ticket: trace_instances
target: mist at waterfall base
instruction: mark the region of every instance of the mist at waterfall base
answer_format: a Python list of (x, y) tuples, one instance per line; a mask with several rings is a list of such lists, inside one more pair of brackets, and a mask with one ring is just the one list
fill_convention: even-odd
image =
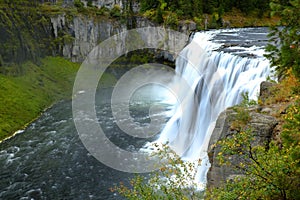
[[(191, 94), (186, 94), (183, 102), (177, 102), (173, 95), (162, 87), (150, 85), (143, 87), (135, 92), (130, 103), (130, 113), (136, 123), (145, 124), (150, 123), (149, 108), (154, 105), (158, 105), (165, 109), (152, 115), (162, 115), (161, 133), (152, 138), (140, 139), (127, 135), (120, 130), (111, 112), (110, 103), (113, 88), (102, 88), (96, 95), (96, 109), (99, 122), (109, 140), (120, 147), (129, 151), (136, 151), (152, 142), (164, 142), (169, 141), (172, 148), (181, 155), (183, 159), (192, 161), (202, 159), (202, 165), (198, 168), (196, 181), (202, 189), (205, 185), (207, 172), (209, 165), (206, 152), (209, 139), (218, 114), (226, 108), (240, 102), (242, 92), (249, 92), (250, 98), (256, 98), (260, 83), (269, 73), (269, 62), (263, 58), (263, 48), (266, 44), (267, 28), (246, 28), (204, 32), (194, 34), (194, 42), (183, 50), (176, 62), (176, 73), (184, 78), (192, 90)], [(126, 183), (134, 175), (112, 169), (102, 164), (97, 160), (85, 149), (78, 136), (73, 122), (71, 101), (62, 101), (50, 108), (20, 134), (11, 139), (0, 144), (0, 199), (123, 199), (116, 194), (109, 191), (110, 188), (122, 181)], [(122, 101), (119, 108), (123, 107)]]

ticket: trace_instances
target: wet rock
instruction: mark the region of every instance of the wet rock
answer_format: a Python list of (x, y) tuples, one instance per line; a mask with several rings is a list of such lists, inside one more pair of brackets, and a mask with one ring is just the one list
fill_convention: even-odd
[(41, 189), (33, 189), (28, 191), (27, 190), (26, 195), (28, 195), (29, 199), (37, 199), (35, 200), (40, 199), (42, 199), (42, 193)]

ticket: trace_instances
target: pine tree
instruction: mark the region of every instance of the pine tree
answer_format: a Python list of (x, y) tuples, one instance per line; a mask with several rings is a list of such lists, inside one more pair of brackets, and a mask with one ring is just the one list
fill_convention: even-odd
[(279, 25), (272, 27), (272, 31), (269, 35), (271, 44), (266, 48), (270, 52), (267, 56), (271, 61), (272, 66), (275, 66), (279, 76), (285, 76), (290, 70), (300, 81), (300, 11), (300, 0), (292, 0), (288, 3), (280, 4), (280, 1), (273, 0), (270, 5), (272, 10), (272, 15), (279, 15), (281, 19)]

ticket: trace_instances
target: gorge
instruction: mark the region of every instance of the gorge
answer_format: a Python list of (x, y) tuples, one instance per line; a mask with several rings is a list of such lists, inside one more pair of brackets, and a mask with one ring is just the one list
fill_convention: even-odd
[[(269, 62), (262, 56), (266, 38), (267, 28), (249, 28), (247, 29), (233, 29), (196, 33), (194, 39), (202, 49), (207, 51), (204, 56), (197, 57), (201, 52), (190, 52), (188, 46), (181, 52), (182, 56), (176, 61), (176, 69), (197, 92), (193, 94), (201, 96), (198, 101), (190, 103), (196, 105), (193, 112), (189, 112), (170, 114), (174, 107), (174, 103), (165, 102), (169, 95), (158, 95), (159, 87), (154, 91), (150, 88), (141, 89), (137, 97), (131, 103), (132, 114), (136, 120), (145, 123), (149, 120), (148, 111), (150, 103), (157, 103), (164, 107), (165, 111), (157, 114), (161, 115), (165, 120), (169, 120), (164, 129), (157, 139), (163, 142), (169, 140), (175, 149), (180, 148), (184, 140), (171, 140), (179, 129), (183, 134), (187, 129), (192, 137), (192, 143), (187, 150), (179, 153), (186, 159), (203, 159), (203, 164), (199, 172), (197, 181), (206, 185), (206, 174), (209, 164), (206, 153), (211, 132), (218, 116), (225, 108), (241, 102), (241, 92), (249, 92), (250, 98), (256, 98), (260, 82), (265, 79), (269, 72)], [(54, 199), (68, 197), (74, 199), (119, 199), (120, 197), (109, 191), (110, 187), (132, 176), (131, 174), (115, 171), (98, 162), (84, 147), (78, 137), (71, 114), (71, 101), (64, 101), (55, 105), (44, 113), (40, 118), (33, 123), (21, 134), (1, 144), (0, 155), (1, 169), (1, 198), (50, 198)], [(110, 107), (110, 98), (112, 87), (99, 90), (97, 96), (97, 115), (106, 132), (109, 139), (121, 147), (130, 151), (135, 151), (142, 147), (148, 141), (135, 139), (122, 133), (113, 119)], [(211, 87), (209, 77), (215, 77), (214, 83), (218, 87)], [(201, 83), (199, 77), (199, 72), (206, 75)], [(233, 43), (237, 45), (226, 45), (226, 41)], [(209, 112), (204, 111), (209, 107)], [(195, 57), (189, 57), (195, 53)]]
[(189, 1), (175, 0), (0, 0), (0, 199), (138, 199), (300, 199), (300, 41), (300, 0), (195, 0)]

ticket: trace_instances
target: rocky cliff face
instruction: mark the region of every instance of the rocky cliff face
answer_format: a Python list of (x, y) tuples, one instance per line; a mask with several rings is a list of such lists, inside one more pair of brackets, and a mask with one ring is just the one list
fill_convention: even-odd
[[(115, 6), (116, 4), (121, 6), (122, 8), (123, 6), (123, 1), (125, 0), (121, 1), (123, 0), (93, 0), (92, 3), (92, 5), (97, 6), (99, 8), (103, 7), (104, 6), (108, 8), (113, 8), (114, 4)], [(81, 3), (82, 1), (85, 5), (86, 7), (88, 3), (88, 0), (81, 0)]]
[[(124, 31), (130, 28), (126, 23), (115, 20), (105, 19), (99, 19), (91, 18), (83, 16), (78, 16), (74, 17), (71, 21), (67, 21), (65, 15), (59, 15), (51, 18), (51, 22), (54, 35), (56, 38), (59, 37), (59, 32), (63, 30), (68, 33), (73, 37), (73, 41), (69, 42), (70, 43), (65, 42), (61, 47), (62, 51), (62, 55), (70, 59), (74, 62), (82, 62), (91, 50), (102, 41), (114, 35)], [(150, 26), (151, 27), (155, 26), (155, 24), (144, 18), (136, 18), (136, 26), (137, 28)]]
[[(58, 53), (63, 56), (70, 59), (74, 62), (82, 62), (91, 50), (101, 42), (114, 35), (133, 28), (152, 27), (159, 25), (143, 17), (136, 16), (125, 19), (110, 18), (106, 18), (102, 16), (96, 17), (91, 17), (80, 15), (74, 17), (66, 16), (64, 13), (56, 16), (51, 16), (51, 22), (54, 38), (65, 37), (64, 33), (67, 34), (73, 39), (68, 41), (63, 38), (63, 42), (58, 45)], [(93, 0), (92, 4), (98, 8), (105, 7), (111, 9), (116, 5), (120, 6), (122, 9), (128, 2), (125, 0)], [(196, 30), (196, 24), (192, 22), (181, 21), (178, 25), (177, 30), (187, 35), (192, 31)], [(139, 5), (138, 1), (131, 1), (130, 4), (132, 12), (139, 12)], [(175, 56), (164, 51), (163, 56), (172, 62)], [(82, 0), (86, 7), (89, 1)], [(71, 0), (67, 0), (69, 1), (74, 2)]]
[[(220, 147), (215, 145), (218, 141), (231, 136), (235, 134), (239, 134), (238, 131), (231, 128), (231, 124), (234, 118), (238, 114), (231, 107), (225, 111), (221, 113), (217, 120), (216, 125), (209, 143), (209, 148), (208, 153), (211, 165), (210, 169), (207, 176), (208, 183), (208, 187), (219, 186), (223, 182), (231, 179), (242, 174), (241, 172), (237, 171), (230, 167), (226, 166), (220, 166), (217, 160), (217, 156), (220, 151)], [(249, 109), (250, 121), (246, 124), (253, 129), (251, 129), (255, 139), (252, 145), (265, 145), (270, 142), (273, 132), (278, 122), (274, 117), (256, 112), (256, 107)], [(235, 157), (233, 156), (230, 161), (234, 165), (238, 165), (239, 161), (239, 157), (237, 156)]]
[[(136, 17), (128, 19), (124, 22), (119, 20), (107, 19), (99, 18), (99, 19), (83, 16), (76, 16), (71, 20), (67, 20), (67, 18), (64, 14), (51, 17), (51, 24), (53, 32), (55, 38), (61, 37), (59, 33), (61, 32), (68, 33), (72, 38), (72, 40), (68, 42), (63, 42), (58, 48), (60, 52), (58, 53), (60, 54), (74, 62), (82, 62), (91, 50), (101, 42), (110, 37), (114, 35), (133, 28), (152, 27), (159, 26), (151, 21), (145, 18), (141, 17)], [(186, 35), (197, 28), (194, 23), (183, 23), (183, 22), (178, 25), (178, 30)], [(174, 54), (164, 51), (166, 52), (160, 53), (166, 60), (174, 61)], [(146, 40), (148, 38), (143, 38)]]
[[(21, 63), (27, 60), (38, 61), (38, 58), (50, 55), (55, 55), (64, 56), (74, 62), (82, 62), (89, 52), (98, 44), (111, 36), (133, 28), (150, 27), (158, 26), (159, 25), (145, 18), (138, 16), (133, 16), (129, 18), (119, 17), (114, 17), (109, 14), (96, 14), (95, 7), (93, 12), (89, 14), (89, 10), (83, 10), (73, 7), (73, 0), (64, 0), (62, 6), (62, 10), (54, 10), (59, 7), (50, 8), (56, 4), (56, 0), (41, 0), (36, 2), (47, 3), (48, 6), (42, 7), (30, 2), (26, 5), (19, 5), (18, 4), (16, 12), (13, 4), (6, 3), (7, 8), (6, 12), (0, 13), (0, 18), (4, 19), (0, 25), (0, 32), (2, 36), (0, 39), (0, 66), (10, 66), (0, 70), (4, 73), (10, 73), (13, 71), (19, 72), (11, 67), (13, 63)], [(117, 4), (121, 6), (127, 1), (98, 0), (93, 2), (96, 6), (100, 7), (104, 6), (109, 8)], [(181, 22), (176, 29), (188, 35), (190, 31), (197, 29), (194, 22), (187, 23)], [(138, 11), (138, 4), (134, 0), (130, 5), (132, 9)], [(173, 58), (173, 55), (164, 53), (164, 57)], [(22, 10), (27, 8), (28, 12), (19, 12), (22, 6)]]

